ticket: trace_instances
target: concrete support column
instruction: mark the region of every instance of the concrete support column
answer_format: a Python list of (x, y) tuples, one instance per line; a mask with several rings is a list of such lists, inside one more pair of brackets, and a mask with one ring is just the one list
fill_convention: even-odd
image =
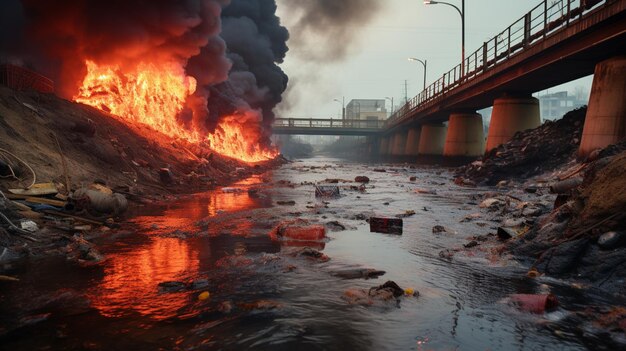
[(585, 157), (595, 149), (602, 148), (615, 143), (626, 137), (626, 56), (620, 56), (598, 63), (595, 68), (594, 77), (583, 130), (582, 138), (578, 153), (580, 157)]
[(421, 127), (419, 142), (418, 153), (420, 155), (435, 155), (442, 156), (446, 137), (447, 127), (442, 124), (426, 124)]
[(407, 140), (407, 132), (403, 131), (398, 131), (400, 132), (396, 132), (394, 139), (394, 143), (392, 151), (392, 155), (395, 156), (402, 156), (404, 155), (405, 147)]
[(393, 153), (393, 149), (396, 141), (397, 134), (393, 133), (395, 134), (390, 135), (387, 149), (387, 155), (392, 155)]
[(389, 138), (388, 136), (384, 136), (380, 138), (379, 154), (382, 155), (387, 155), (388, 153)]
[(418, 127), (409, 129), (406, 142), (404, 154), (408, 156), (417, 156), (419, 150), (420, 130)]
[(538, 127), (541, 123), (539, 103), (538, 99), (531, 97), (513, 97), (505, 96), (494, 101), (490, 125), (487, 140), (486, 151), (488, 152), (501, 144), (508, 142), (517, 132)]
[(444, 148), (443, 155), (449, 157), (474, 157), (483, 155), (484, 151), (484, 133), (482, 120), (482, 116), (477, 113), (474, 112), (470, 113), (452, 113), (449, 118), (448, 129)]

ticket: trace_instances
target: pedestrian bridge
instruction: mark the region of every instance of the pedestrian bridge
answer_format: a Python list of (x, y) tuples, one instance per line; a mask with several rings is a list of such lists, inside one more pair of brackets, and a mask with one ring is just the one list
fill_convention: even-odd
[(360, 120), (330, 119), (298, 118), (276, 118), (272, 126), (273, 134), (294, 135), (328, 135), (351, 136), (373, 136), (381, 133), (385, 126), (385, 121), (381, 120)]

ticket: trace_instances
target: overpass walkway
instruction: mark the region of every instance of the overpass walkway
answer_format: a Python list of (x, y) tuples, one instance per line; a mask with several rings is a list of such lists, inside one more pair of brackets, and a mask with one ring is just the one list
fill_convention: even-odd
[(385, 126), (385, 121), (381, 120), (354, 120), (332, 119), (276, 118), (272, 126), (273, 134), (302, 135), (333, 135), (356, 136), (370, 136), (380, 134)]

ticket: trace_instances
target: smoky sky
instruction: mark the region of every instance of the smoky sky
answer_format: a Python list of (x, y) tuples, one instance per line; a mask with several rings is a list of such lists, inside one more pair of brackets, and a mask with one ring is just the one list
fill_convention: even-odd
[(230, 4), (223, 9), (222, 16), (222, 31), (220, 35), (226, 43), (228, 56), (233, 64), (229, 80), (230, 90), (236, 92), (252, 107), (262, 109), (265, 121), (269, 123), (273, 118), (273, 109), (282, 99), (282, 95), (287, 86), (288, 80), (287, 76), (277, 64), (282, 63), (288, 50), (287, 45), (289, 34), (276, 15), (277, 6), (275, 0), (232, 0)]
[[(33, 64), (57, 81), (58, 93), (62, 96), (71, 98), (85, 73), (85, 61), (90, 60), (103, 64), (117, 65), (122, 67), (135, 64), (140, 61), (173, 61), (186, 65), (190, 58), (197, 57), (189, 69), (200, 83), (211, 84), (226, 80), (230, 63), (224, 55), (225, 46), (219, 37), (221, 26), (220, 15), (222, 6), (227, 2), (223, 0), (163, 0), (141, 1), (113, 0), (102, 1), (68, 0), (3, 0), (3, 6), (9, 6), (11, 11), (20, 17), (22, 38), (19, 49), (15, 49), (13, 43), (3, 43), (4, 52), (8, 47), (14, 56), (18, 56)], [(192, 66), (195, 62), (205, 63), (201, 70)]]
[[(287, 12), (298, 18), (298, 22), (290, 29), (292, 40), (289, 45), (306, 51), (306, 56), (316, 60), (328, 62), (344, 60), (351, 51), (354, 37), (360, 34), (361, 28), (376, 16), (383, 6), (383, 0), (283, 0), (280, 5), (287, 7)], [(314, 37), (323, 40), (323, 46), (313, 47), (311, 41)]]
[(162, 0), (140, 1), (116, 0), (1, 0), (0, 5), (0, 53), (1, 59), (20, 62), (55, 79), (58, 95), (72, 99), (86, 73), (86, 61), (90, 60), (102, 65), (115, 65), (123, 69), (144, 61), (153, 62), (177, 62), (198, 81), (198, 92), (187, 102), (194, 115), (186, 112), (183, 120), (188, 121), (192, 118), (195, 125), (203, 124), (200, 119), (204, 118), (209, 130), (224, 115), (241, 108), (259, 109), (268, 125), (273, 119), (273, 109), (281, 100), (289, 79), (278, 65), (286, 57), (289, 34), (276, 15), (276, 0)]

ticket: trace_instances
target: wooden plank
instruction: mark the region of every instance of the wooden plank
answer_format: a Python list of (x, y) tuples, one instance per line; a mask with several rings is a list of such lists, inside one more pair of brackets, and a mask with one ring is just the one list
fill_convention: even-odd
[(38, 197), (26, 197), (24, 200), (31, 203), (40, 204), (45, 204), (57, 207), (63, 207), (66, 205), (66, 201), (55, 200), (46, 198)]
[(106, 224), (104, 222), (100, 221), (93, 220), (78, 216), (73, 215), (58, 211), (54, 210), (44, 210), (43, 212), (47, 214), (69, 218), (72, 218), (78, 221), (101, 226)]
[(12, 194), (21, 195), (35, 196), (46, 195), (53, 195), (59, 193), (54, 183), (38, 183), (40, 184), (35, 184), (29, 189), (11, 189), (7, 190)]

